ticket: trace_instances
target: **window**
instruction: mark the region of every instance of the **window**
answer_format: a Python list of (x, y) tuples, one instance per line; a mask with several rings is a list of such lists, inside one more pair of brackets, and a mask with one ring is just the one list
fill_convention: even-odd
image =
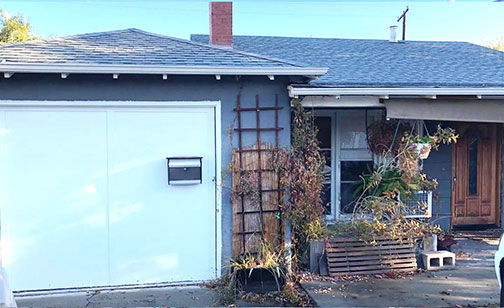
[(355, 181), (359, 180), (359, 176), (373, 169), (373, 156), (368, 147), (366, 127), (372, 120), (382, 116), (383, 110), (360, 110), (316, 111), (315, 123), (319, 130), (318, 135), (321, 151), (326, 159), (322, 197), (326, 216), (328, 220), (343, 218), (353, 213), (354, 203), (359, 196), (354, 194), (356, 188)]
[(477, 188), (477, 184), (478, 162), (478, 138), (475, 136), (470, 136), (468, 139), (468, 160), (469, 174), (468, 185), (469, 195), (478, 195)]
[(352, 111), (342, 111), (338, 113), (339, 115), (338, 120), (339, 124), (340, 148), (343, 149), (360, 149), (368, 151), (366, 127), (365, 114), (365, 110), (354, 110)]
[(369, 113), (374, 111), (358, 110), (346, 110), (344, 111), (339, 111), (337, 115), (337, 122), (338, 120), (337, 130), (339, 138), (338, 146), (339, 150), (338, 161), (339, 161), (337, 173), (339, 180), (337, 192), (339, 204), (339, 216), (353, 214), (356, 199), (360, 196), (354, 194), (356, 188), (355, 181), (359, 180), (359, 176), (373, 169), (373, 156), (368, 147), (367, 138), (366, 116), (368, 116), (368, 122), (370, 121), (369, 117)]
[(356, 188), (355, 181), (359, 180), (360, 176), (364, 173), (368, 173), (369, 171), (373, 169), (373, 161), (342, 161), (340, 175), (341, 179), (340, 184), (340, 196), (341, 194), (340, 205), (341, 213), (346, 214), (352, 214), (354, 209), (355, 202), (359, 196), (354, 194)]

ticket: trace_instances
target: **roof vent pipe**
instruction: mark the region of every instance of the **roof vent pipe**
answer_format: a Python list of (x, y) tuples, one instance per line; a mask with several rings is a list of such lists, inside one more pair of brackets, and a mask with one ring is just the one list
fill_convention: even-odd
[(398, 26), (397, 26), (393, 25), (395, 26), (390, 26), (390, 35), (389, 42), (396, 43), (398, 42), (397, 37), (397, 30)]

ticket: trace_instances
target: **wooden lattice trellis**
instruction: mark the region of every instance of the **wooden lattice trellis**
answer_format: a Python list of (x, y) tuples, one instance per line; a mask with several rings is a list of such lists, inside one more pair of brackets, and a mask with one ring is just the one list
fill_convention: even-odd
[[(254, 252), (257, 241), (262, 239), (272, 243), (283, 243), (284, 228), (282, 216), (282, 207), (284, 200), (284, 192), (280, 184), (280, 177), (273, 165), (275, 153), (280, 149), (279, 140), (279, 132), (284, 129), (279, 126), (279, 111), (283, 109), (278, 103), (278, 95), (275, 95), (275, 101), (274, 106), (261, 107), (259, 101), (259, 95), (255, 96), (255, 108), (242, 108), (240, 102), (240, 96), (237, 97), (237, 104), (234, 110), (237, 114), (237, 126), (235, 130), (238, 135), (238, 149), (233, 150), (232, 159), (232, 179), (233, 191), (237, 190), (240, 180), (244, 175), (253, 176), (255, 194), (235, 196), (232, 201), (233, 205), (233, 242), (232, 253), (235, 258), (245, 252)], [(275, 127), (261, 127), (261, 111), (273, 111)], [(245, 112), (249, 113), (256, 112), (255, 127), (242, 127), (242, 116)], [(255, 145), (244, 147), (243, 142), (243, 136), (247, 133), (256, 133)], [(261, 136), (266, 133), (275, 133), (275, 145), (262, 143)]]

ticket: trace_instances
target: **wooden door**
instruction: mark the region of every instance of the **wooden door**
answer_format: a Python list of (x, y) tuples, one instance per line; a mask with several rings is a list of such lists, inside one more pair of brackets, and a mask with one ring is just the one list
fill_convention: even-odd
[(499, 128), (498, 124), (474, 124), (466, 123), (457, 126), (457, 132), (460, 136), (458, 142), (453, 145), (452, 160), (452, 226), (463, 225), (488, 224), (499, 225), (500, 201), (500, 191), (501, 146)]

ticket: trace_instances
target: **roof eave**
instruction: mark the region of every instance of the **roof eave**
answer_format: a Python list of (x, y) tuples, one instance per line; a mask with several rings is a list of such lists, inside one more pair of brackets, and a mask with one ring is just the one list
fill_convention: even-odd
[(391, 96), (395, 95), (400, 96), (437, 96), (435, 95), (462, 96), (466, 95), (475, 96), (481, 95), (490, 96), (504, 96), (504, 87), (483, 87), (479, 88), (473, 87), (451, 87), (429, 88), (416, 87), (402, 88), (328, 88), (306, 87), (297, 87), (289, 86), (289, 93), (290, 97), (304, 96), (308, 95), (317, 96), (332, 95), (336, 96), (347, 95), (361, 95), (384, 96)]
[(33, 63), (8, 63), (0, 63), (0, 72), (5, 73), (56, 73), (79, 74), (158, 74), (181, 75), (248, 75), (307, 76), (320, 76), (325, 74), (329, 68), (309, 67), (244, 67), (222, 66), (166, 66), (136, 65), (93, 64), (67, 64), (53, 63), (49, 64)]

